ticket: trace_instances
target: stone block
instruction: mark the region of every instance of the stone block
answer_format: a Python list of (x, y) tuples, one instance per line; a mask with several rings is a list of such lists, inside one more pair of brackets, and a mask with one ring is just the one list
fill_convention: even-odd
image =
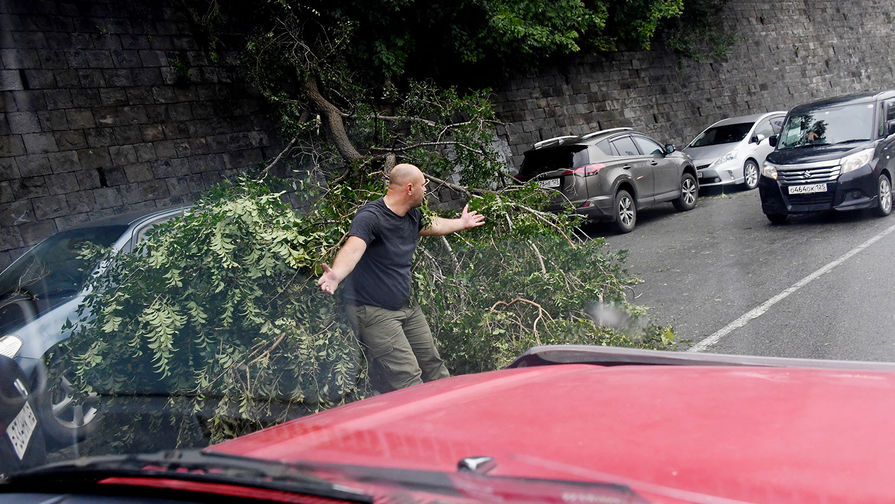
[(41, 50), (37, 52), (41, 62), (41, 67), (44, 69), (63, 69), (69, 67), (66, 53), (62, 51), (48, 50)]
[(89, 213), (74, 213), (76, 214), (60, 217), (53, 220), (57, 228), (61, 231), (89, 223), (91, 221)]
[(40, 121), (37, 113), (33, 112), (16, 112), (6, 114), (10, 132), (14, 134), (35, 133), (41, 131)]
[(5, 91), (21, 90), (25, 89), (22, 82), (20, 72), (16, 70), (0, 70), (0, 92)]
[(132, 85), (133, 81), (132, 72), (130, 69), (109, 69), (103, 71), (105, 81), (108, 86), (118, 86), (123, 87)]
[(115, 135), (115, 139), (118, 144), (133, 144), (143, 142), (142, 127), (140, 126), (120, 126), (115, 128), (114, 127)]
[(24, 89), (47, 89), (54, 88), (56, 85), (55, 72), (51, 70), (22, 70), (22, 84)]
[(26, 246), (33, 245), (57, 232), (57, 230), (54, 220), (31, 223), (19, 225), (19, 231)]
[(68, 205), (65, 196), (49, 196), (32, 199), (32, 203), (34, 208), (35, 216), (38, 220), (44, 220), (62, 216), (69, 211)]
[(76, 171), (81, 168), (79, 160), (76, 152), (72, 150), (46, 154), (53, 173), (64, 173)]
[(154, 142), (166, 139), (165, 138), (165, 134), (160, 124), (148, 124), (141, 127), (142, 135), (142, 139), (146, 142)]
[(47, 196), (49, 192), (46, 182), (45, 177), (39, 176), (37, 177), (23, 177), (11, 182), (13, 193), (17, 200), (24, 200), (36, 197)]
[(97, 209), (103, 209), (112, 208), (121, 205), (123, 202), (121, 195), (118, 190), (118, 188), (100, 188), (92, 191), (93, 196), (95, 200)]
[[(0, 228), (0, 249), (7, 250), (24, 246), (24, 242), (18, 228), (14, 226), (4, 226)], [(5, 265), (1, 267), (5, 269)]]
[(47, 105), (47, 109), (51, 110), (71, 108), (75, 106), (75, 102), (69, 89), (53, 89), (44, 91), (45, 100)]
[(88, 88), (106, 87), (105, 77), (102, 70), (79, 70), (78, 73), (81, 85), (81, 87)]
[(72, 129), (79, 129), (94, 128), (96, 124), (92, 111), (88, 109), (73, 109), (65, 111), (69, 125)]
[(13, 193), (11, 183), (8, 181), (0, 182), (0, 203), (8, 203), (14, 201), (15, 197)]
[(20, 176), (16, 160), (12, 157), (2, 157), (0, 160), (0, 180), (9, 180), (21, 177)]
[(47, 47), (46, 39), (43, 33), (39, 32), (12, 32), (12, 40), (14, 47), (34, 49)]
[(93, 195), (93, 191), (80, 191), (70, 193), (65, 196), (67, 204), (71, 213), (85, 213), (96, 209), (96, 204)]
[(111, 187), (120, 186), (126, 184), (127, 180), (125, 172), (121, 167), (111, 166), (99, 170), (101, 185)]
[(139, 163), (123, 167), (126, 178), (128, 183), (142, 182), (153, 179), (153, 173), (148, 163)]
[(160, 70), (157, 68), (137, 68), (132, 70), (133, 86), (158, 86), (164, 83)]
[(101, 102), (105, 105), (125, 105), (129, 103), (128, 94), (125, 88), (117, 87), (112, 88), (103, 88), (99, 90)]
[(111, 52), (113, 62), (117, 68), (134, 68), (142, 66), (141, 58), (139, 56), (138, 51), (133, 50), (113, 49)]
[(52, 174), (52, 167), (46, 154), (39, 154), (37, 155), (33, 155), (23, 156), (16, 158), (18, 169), (22, 177), (33, 177)]
[(110, 155), (114, 164), (118, 166), (130, 165), (136, 163), (137, 163), (137, 156), (134, 147), (130, 145), (123, 146), (113, 146), (109, 148)]
[(144, 162), (151, 161), (157, 159), (154, 147), (152, 143), (141, 143), (133, 146), (136, 155), (139, 162)]
[(120, 34), (119, 38), (122, 48), (128, 50), (135, 50), (148, 49), (150, 46), (148, 37), (141, 34), (130, 33), (128, 34)]
[(112, 165), (110, 156), (107, 148), (91, 148), (77, 151), (78, 158), (82, 167), (86, 169), (94, 169), (104, 167), (108, 167)]
[[(133, 105), (151, 104), (154, 100), (150, 89), (145, 87), (131, 87), (125, 89), (127, 102)], [(148, 110), (147, 112), (147, 119), (148, 117)]]
[(26, 151), (30, 154), (37, 154), (41, 153), (54, 152), (59, 151), (55, 141), (55, 138), (52, 133), (33, 133), (31, 134), (23, 134), (22, 139), (24, 143)]
[(116, 143), (114, 135), (115, 135), (115, 128), (101, 128), (89, 129), (84, 131), (86, 136), (88, 146), (92, 148), (95, 147), (107, 147)]
[[(72, 191), (78, 191), (79, 187), (77, 180), (77, 178), (74, 173), (68, 172), (70, 173), (58, 173), (52, 176), (51, 182), (48, 186), (49, 192), (52, 195), (59, 195), (72, 193)], [(72, 194), (81, 194), (79, 191)]]
[[(18, 199), (16, 200), (9, 203), (0, 205), (0, 228), (5, 227), (17, 226), (26, 223), (35, 221), (33, 207), (30, 199)], [(14, 195), (16, 194), (15, 184), (12, 183)]]
[(138, 51), (138, 55), (144, 67), (159, 67), (168, 66), (168, 60), (166, 55), (163, 51), (153, 50), (142, 50)]
[(86, 66), (92, 68), (114, 68), (114, 64), (109, 50), (84, 50), (84, 55), (86, 59)]
[(54, 135), (57, 145), (61, 151), (82, 149), (87, 147), (86, 138), (82, 130), (76, 130), (72, 131), (63, 131), (55, 132)]
[(0, 62), (2, 62), (4, 68), (11, 70), (18, 69), (40, 68), (40, 60), (36, 50), (17, 48), (5, 49), (0, 50)]
[(68, 124), (65, 112), (61, 110), (56, 110), (52, 111), (43, 111), (38, 113), (39, 120), (43, 131), (60, 131), (68, 129)]

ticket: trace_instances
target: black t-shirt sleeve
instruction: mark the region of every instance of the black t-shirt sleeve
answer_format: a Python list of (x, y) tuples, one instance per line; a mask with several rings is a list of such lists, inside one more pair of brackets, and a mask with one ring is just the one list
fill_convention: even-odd
[(418, 223), (418, 231), (422, 231), (428, 224), (428, 220), (423, 212), (418, 209), (419, 208), (415, 208), (410, 210), (416, 214), (414, 216)]
[(353, 220), (349, 232), (349, 236), (356, 236), (362, 239), (368, 246), (376, 237), (376, 225), (377, 217), (372, 211), (359, 211)]

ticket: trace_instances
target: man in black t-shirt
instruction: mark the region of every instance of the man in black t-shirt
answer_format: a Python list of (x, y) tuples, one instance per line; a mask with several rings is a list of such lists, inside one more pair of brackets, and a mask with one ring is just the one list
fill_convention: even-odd
[(371, 376), (375, 389), (385, 392), (449, 376), (436, 348), (427, 322), (418, 305), (410, 302), (411, 276), (411, 262), (419, 237), (444, 235), (484, 224), (484, 217), (464, 206), (460, 217), (455, 219), (436, 217), (425, 224), (420, 210), (426, 191), (426, 179), (418, 167), (408, 164), (399, 164), (390, 171), (388, 191), (384, 197), (362, 206), (355, 215), (346, 242), (336, 255), (332, 268), (323, 264), (324, 273), (317, 282), (324, 291), (333, 294), (344, 279), (343, 297), (349, 321), (366, 351), (371, 364)]

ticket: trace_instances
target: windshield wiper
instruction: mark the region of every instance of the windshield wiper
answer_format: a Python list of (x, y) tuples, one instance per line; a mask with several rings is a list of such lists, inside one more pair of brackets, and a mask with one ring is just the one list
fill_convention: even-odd
[(333, 483), (324, 479), (305, 473), (286, 463), (239, 457), (223, 454), (209, 453), (196, 450), (175, 450), (150, 454), (89, 457), (51, 464), (13, 474), (0, 481), (0, 492), (45, 492), (48, 488), (63, 492), (72, 492), (72, 487), (96, 490), (96, 484), (107, 478), (133, 478), (188, 481), (285, 492), (360, 503), (372, 503), (375, 499), (361, 491)]

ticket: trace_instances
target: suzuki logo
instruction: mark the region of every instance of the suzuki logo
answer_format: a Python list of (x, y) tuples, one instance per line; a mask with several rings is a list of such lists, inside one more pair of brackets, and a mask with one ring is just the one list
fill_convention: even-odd
[(812, 177), (812, 176), (811, 172), (810, 172), (806, 170), (806, 171), (803, 172), (802, 175), (805, 179), (808, 179)]

